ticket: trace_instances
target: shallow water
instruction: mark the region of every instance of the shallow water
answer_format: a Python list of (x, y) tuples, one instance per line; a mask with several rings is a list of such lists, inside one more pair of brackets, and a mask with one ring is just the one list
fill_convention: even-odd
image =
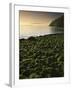
[(20, 36), (19, 34), (21, 40), (21, 38), (25, 38), (25, 39), (30, 37), (31, 36), (39, 36), (51, 34), (62, 33), (64, 32), (63, 28), (57, 27), (43, 26), (22, 26), (24, 27), (20, 28)]

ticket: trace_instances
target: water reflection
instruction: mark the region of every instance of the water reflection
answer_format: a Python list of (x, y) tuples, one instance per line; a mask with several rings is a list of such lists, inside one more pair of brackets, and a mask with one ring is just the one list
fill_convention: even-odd
[(31, 36), (38, 36), (52, 34), (59, 33), (63, 33), (64, 32), (63, 28), (57, 27), (43, 26), (24, 26), (20, 28), (20, 36), (19, 34), (20, 38), (27, 38)]

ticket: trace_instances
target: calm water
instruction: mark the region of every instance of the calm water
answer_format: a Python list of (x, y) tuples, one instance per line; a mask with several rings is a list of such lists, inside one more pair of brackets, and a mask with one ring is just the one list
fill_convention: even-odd
[(39, 36), (51, 34), (62, 33), (64, 32), (63, 28), (59, 28), (46, 26), (25, 26), (21, 28), (20, 29), (20, 38), (25, 38), (26, 39), (30, 37), (31, 36)]

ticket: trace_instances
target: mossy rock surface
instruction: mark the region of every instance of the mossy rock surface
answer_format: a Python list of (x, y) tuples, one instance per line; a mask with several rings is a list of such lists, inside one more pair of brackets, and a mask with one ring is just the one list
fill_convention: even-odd
[(34, 37), (32, 37), (28, 39), (20, 39), (19, 42), (19, 78), (22, 79), (38, 78), (43, 78), (58, 77), (63, 77), (64, 75), (64, 35), (62, 34), (57, 34), (53, 35), (49, 35)]

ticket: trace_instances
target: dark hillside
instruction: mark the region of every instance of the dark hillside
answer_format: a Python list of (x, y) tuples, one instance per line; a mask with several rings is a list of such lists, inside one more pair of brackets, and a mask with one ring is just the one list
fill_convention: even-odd
[(62, 16), (58, 18), (53, 21), (52, 22), (50, 25), (50, 26), (63, 27), (64, 27), (64, 16)]

